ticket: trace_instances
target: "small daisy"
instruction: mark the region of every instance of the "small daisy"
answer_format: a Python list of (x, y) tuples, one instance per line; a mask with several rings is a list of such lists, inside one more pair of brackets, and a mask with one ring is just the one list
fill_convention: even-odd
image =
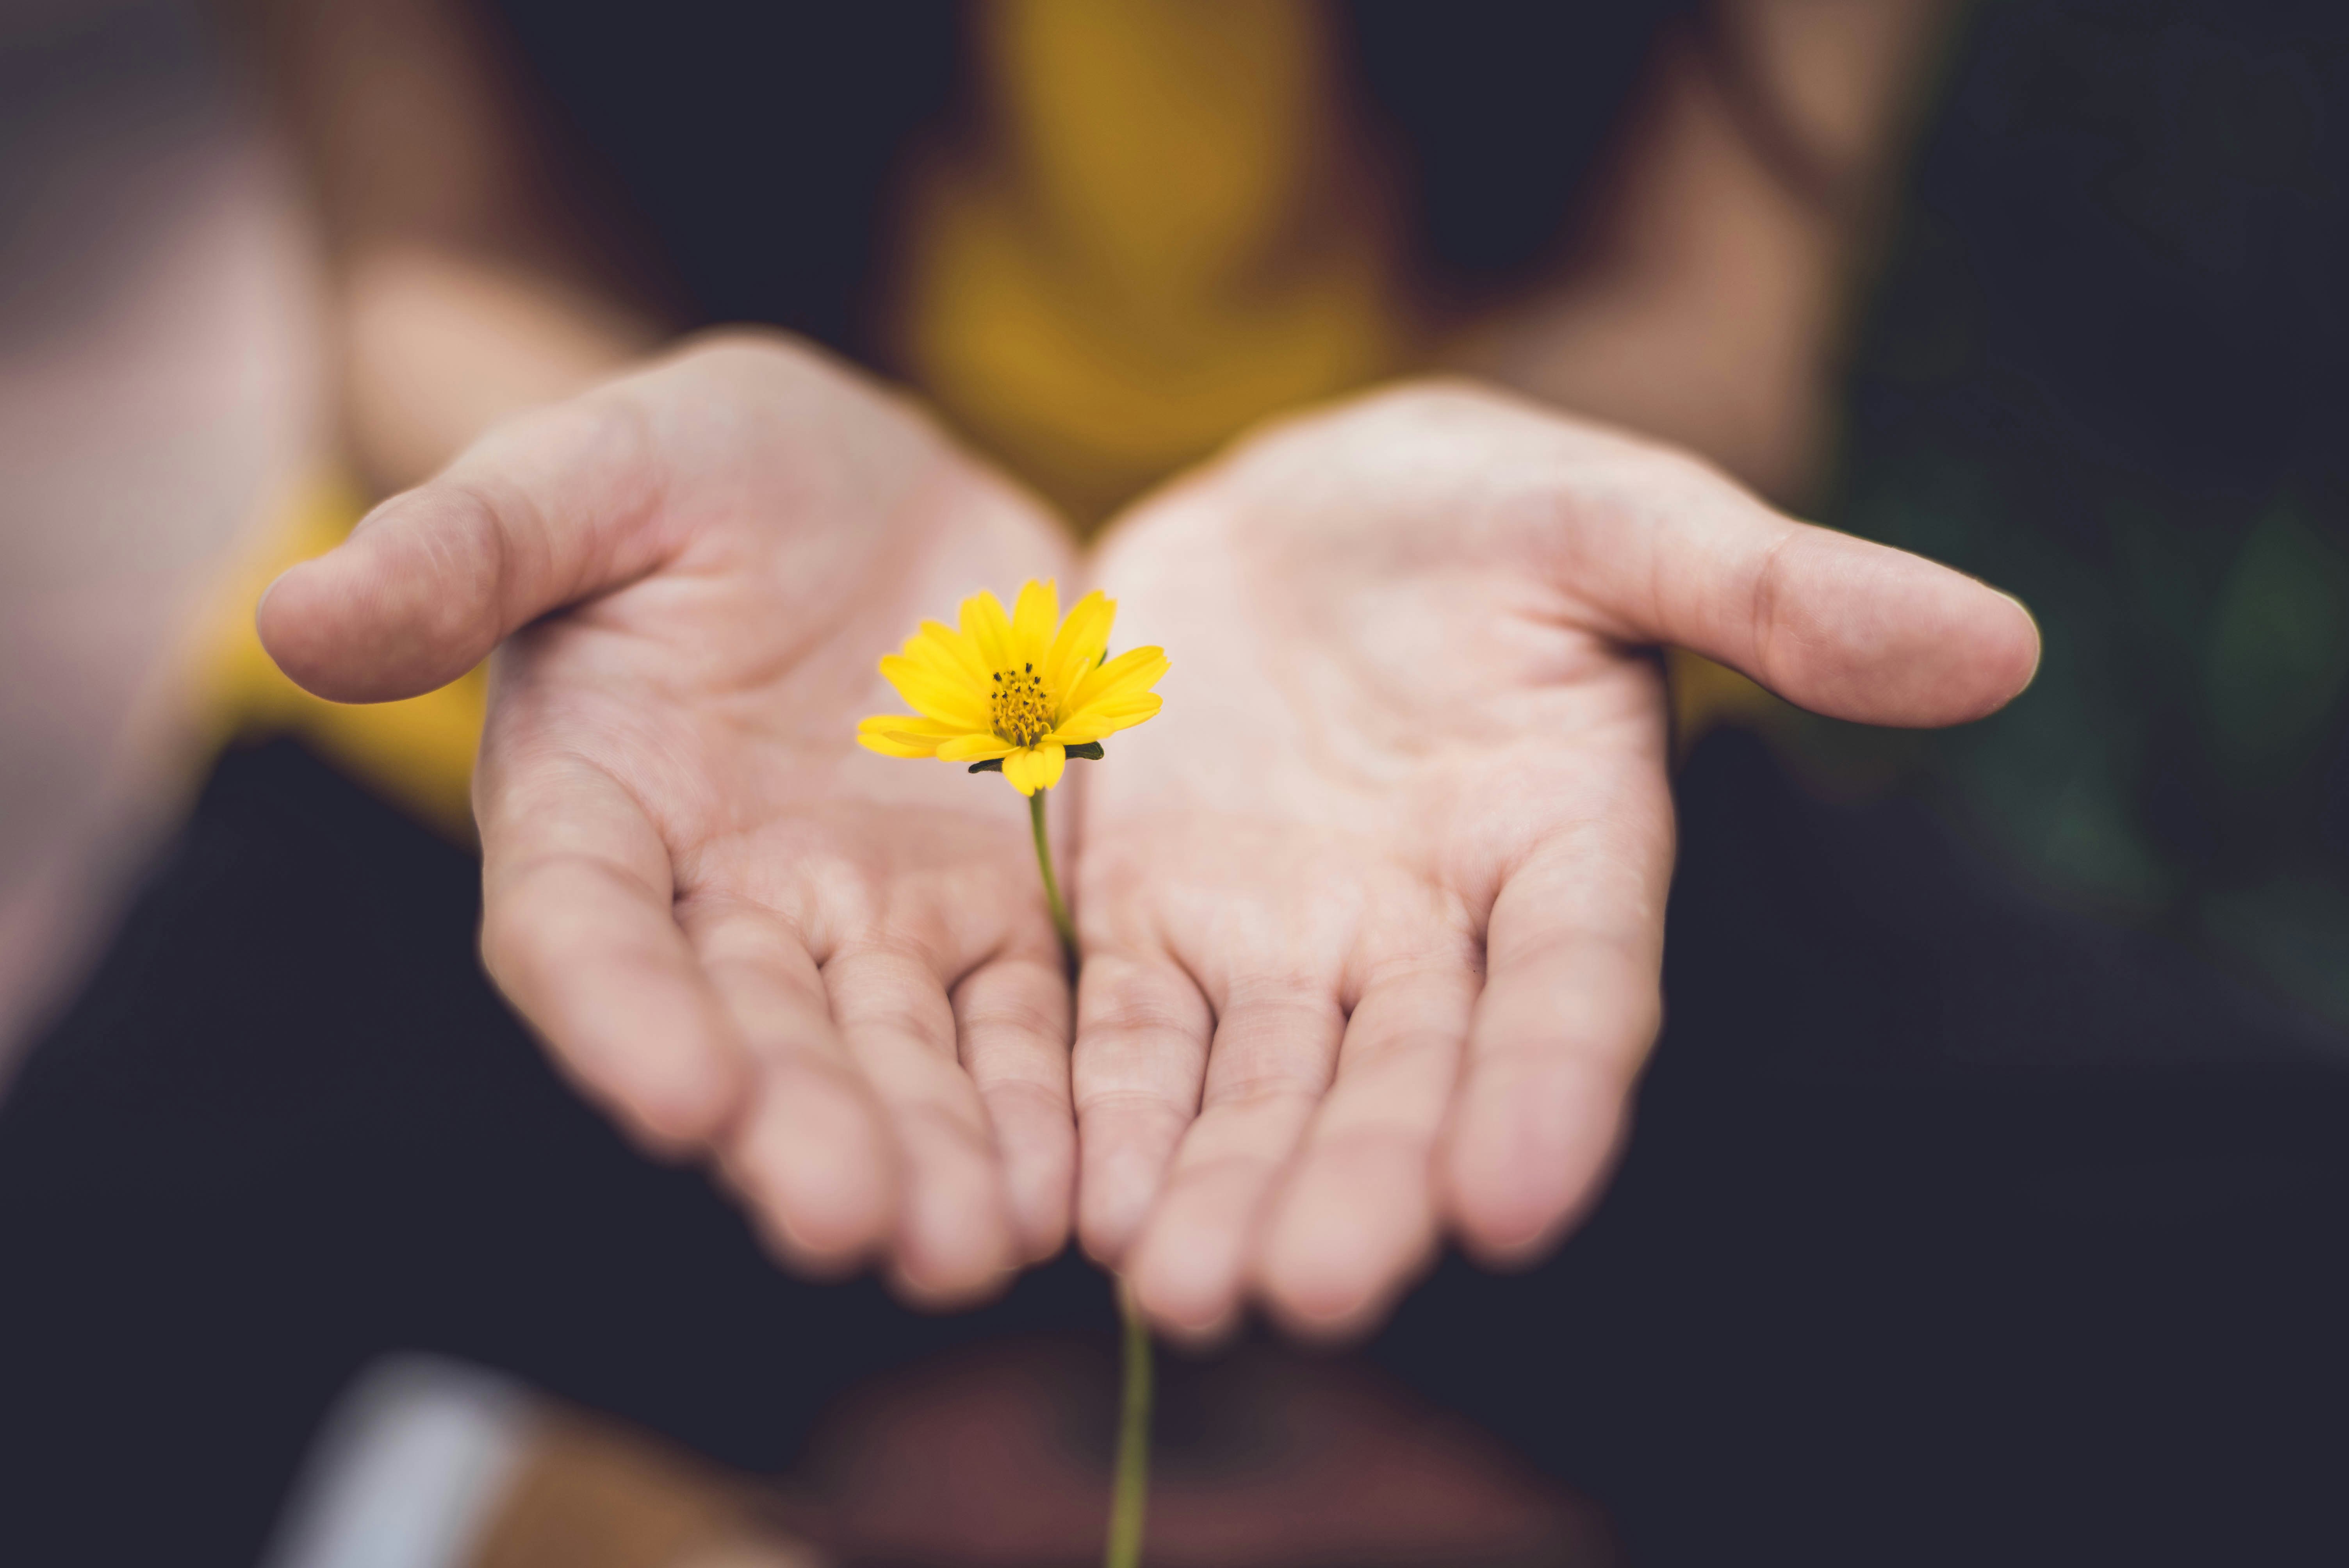
[(1160, 647), (1137, 648), (1103, 661), (1116, 605), (1099, 592), (1086, 594), (1061, 621), (1054, 583), (1028, 583), (1009, 618), (993, 593), (983, 592), (963, 602), (958, 630), (927, 620), (896, 655), (882, 658), (879, 671), (917, 713), (871, 717), (859, 723), (858, 738), (865, 748), (886, 756), (938, 758), (972, 764), (972, 771), (999, 771), (1030, 798), (1058, 784), (1069, 755), (1099, 758), (1102, 737), (1145, 721), (1159, 712), (1163, 700), (1150, 690), (1170, 664)]

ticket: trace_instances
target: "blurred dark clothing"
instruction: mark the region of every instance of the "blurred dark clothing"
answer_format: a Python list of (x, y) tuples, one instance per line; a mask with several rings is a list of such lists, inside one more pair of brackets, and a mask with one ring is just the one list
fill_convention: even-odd
[[(531, 0), (492, 0), (488, 8), (557, 133), (549, 150), (586, 201), (609, 212), (661, 290), (692, 323), (768, 322), (871, 362), (886, 356), (881, 289), (889, 280), (894, 194), (927, 143), (954, 143), (971, 135), (979, 77), (971, 11), (948, 0), (895, 0), (887, 5), (756, 7), (730, 0), (687, 0), (664, 6), (657, 27), (632, 10)], [(1606, 5), (1539, 5), (1514, 0), (1461, 0), (1435, 8), (1402, 0), (1353, 0), (1330, 8), (1345, 107), (1381, 144), (1381, 175), (1402, 203), (1416, 263), (1431, 288), (1467, 296), (1521, 283), (1556, 259), (1587, 175), (1599, 157), (1665, 24), (1697, 10), (1692, 0), (1621, 0)]]
[(669, 9), (653, 36), (627, 15), (504, 0), (495, 8), (524, 90), (541, 100), (539, 165), (605, 220), (610, 249), (675, 324), (760, 321), (803, 332), (912, 387), (958, 435), (1043, 497), (1081, 534), (1263, 419), (1420, 368), (1462, 309), (1555, 269), (1570, 248), (1575, 204), (1677, 3), (1566, 7), (1125, 0), (1114, 5), (902, 5), (781, 11), (705, 0)]
[[(2171, 950), (2033, 906), (1982, 879), (1937, 827), (1905, 808), (1828, 809), (1791, 790), (1755, 741), (1723, 734), (1701, 748), (1682, 782), (1687, 850), (1671, 908), (1668, 1026), (1623, 1169), (1595, 1216), (1554, 1262), (1515, 1280), (1447, 1263), (1367, 1354), (1610, 1511), (1632, 1563), (2340, 1562), (2349, 1531), (2332, 1507), (2345, 1447), (2349, 1076), (2309, 1064), (2301, 1030)], [(461, 854), (284, 741), (228, 756), (81, 1002), (42, 1045), (0, 1116), (0, 1248), (10, 1279), (0, 1350), (0, 1479), (11, 1549), (24, 1562), (249, 1563), (319, 1417), (352, 1375), (382, 1350), (418, 1346), (488, 1364), (756, 1471), (787, 1467), (823, 1405), (873, 1372), (1012, 1328), (1112, 1333), (1103, 1282), (1072, 1257), (1027, 1278), (998, 1306), (947, 1320), (897, 1310), (872, 1283), (812, 1287), (781, 1274), (701, 1176), (645, 1162), (554, 1075), (475, 965), (476, 868)], [(2023, 1007), (1998, 999), (1984, 973), (2011, 974)], [(2128, 1065), (2146, 1045), (2185, 1062)]]

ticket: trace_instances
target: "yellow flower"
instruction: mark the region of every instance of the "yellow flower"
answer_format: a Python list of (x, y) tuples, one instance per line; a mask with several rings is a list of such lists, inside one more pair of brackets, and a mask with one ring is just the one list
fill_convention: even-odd
[(917, 714), (867, 717), (858, 726), (858, 738), (866, 748), (891, 757), (936, 758), (999, 769), (1026, 796), (1058, 784), (1069, 753), (1098, 758), (1102, 738), (1154, 717), (1163, 700), (1149, 689), (1170, 665), (1160, 647), (1136, 648), (1103, 662), (1116, 605), (1098, 592), (1088, 593), (1061, 622), (1054, 583), (1028, 583), (1009, 618), (994, 593), (982, 592), (962, 603), (959, 631), (929, 620), (895, 654), (880, 660), (880, 672)]

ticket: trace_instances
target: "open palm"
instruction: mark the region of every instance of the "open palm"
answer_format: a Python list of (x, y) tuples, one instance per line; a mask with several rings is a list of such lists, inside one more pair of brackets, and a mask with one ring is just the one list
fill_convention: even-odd
[(403, 697), (450, 679), (504, 640), (474, 786), (484, 860), (484, 955), (496, 980), (574, 1077), (657, 1148), (708, 1153), (787, 1257), (826, 1272), (878, 1257), (916, 1298), (966, 1299), (1062, 1244), (1074, 1147), (1067, 1086), (1068, 992), (1015, 793), (942, 768), (895, 764), (856, 748), (855, 720), (888, 701), (874, 664), (923, 614), (978, 589), (1054, 575), (1068, 557), (1056, 523), (945, 441), (925, 419), (846, 370), (780, 339), (740, 338), (690, 351), (586, 397), (500, 428), (432, 483), (385, 504), (339, 550), (282, 578), (263, 603), (261, 630), (278, 662), (311, 690), (348, 701)]
[(1666, 704), (1654, 645), (1693, 646), (1816, 710), (1878, 723), (1942, 725), (1986, 714), (2023, 688), (2036, 661), (2036, 630), (2015, 603), (1933, 563), (1785, 519), (1692, 459), (1480, 390), (1439, 385), (1390, 392), (1278, 428), (1138, 510), (1105, 542), (1094, 575), (1121, 600), (1120, 634), (1170, 652), (1164, 717), (1124, 738), (1083, 779), (1077, 918), (1085, 950), (1073, 1071), (1081, 1131), (1080, 1233), (1092, 1252), (1125, 1268), (1146, 1311), (1177, 1333), (1217, 1333), (1253, 1295), (1302, 1330), (1340, 1333), (1371, 1321), (1424, 1263), (1448, 1226), (1481, 1254), (1506, 1262), (1541, 1250), (1595, 1192), (1621, 1132), (1629, 1092), (1659, 1023), (1662, 916), (1672, 856)]

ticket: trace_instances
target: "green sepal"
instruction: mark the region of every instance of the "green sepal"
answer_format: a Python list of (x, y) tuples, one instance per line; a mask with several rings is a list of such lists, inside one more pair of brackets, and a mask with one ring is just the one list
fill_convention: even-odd
[[(1064, 748), (1066, 758), (1093, 760), (1103, 759), (1105, 754), (1101, 741), (1094, 741)], [(973, 774), (1002, 771), (1004, 758), (998, 758), (972, 763), (967, 770)]]

